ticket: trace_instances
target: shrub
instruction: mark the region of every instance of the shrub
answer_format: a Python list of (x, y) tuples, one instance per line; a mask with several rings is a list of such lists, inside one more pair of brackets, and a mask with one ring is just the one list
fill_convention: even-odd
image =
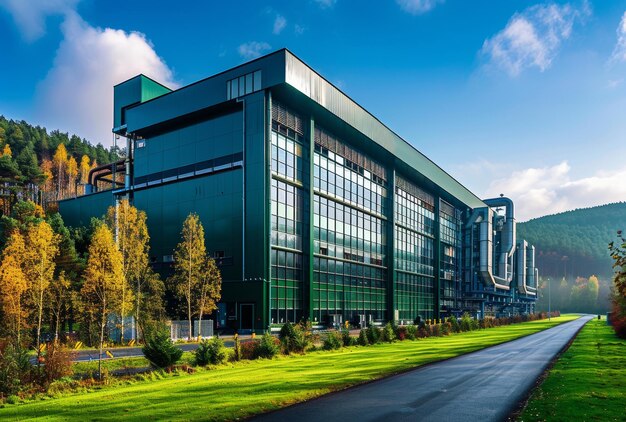
[(451, 334), (450, 333), (452, 332), (452, 327), (451, 323), (446, 321), (446, 322), (441, 323), (441, 332), (442, 336), (446, 336)]
[(183, 352), (173, 344), (168, 331), (164, 329), (158, 330), (148, 338), (145, 345), (142, 349), (144, 355), (153, 367), (158, 368), (166, 368), (172, 366), (180, 360)]
[(414, 325), (410, 325), (406, 326), (406, 338), (410, 340), (415, 340), (417, 337), (417, 327)]
[(343, 329), (341, 333), (342, 343), (345, 347), (354, 345), (356, 343), (356, 339), (350, 336), (350, 332), (349, 329)]
[(52, 343), (48, 345), (44, 358), (43, 375), (43, 381), (45, 386), (49, 386), (53, 381), (70, 375), (73, 373), (73, 361), (75, 358), (76, 353), (65, 347), (59, 344)]
[(440, 325), (438, 324), (434, 324), (430, 326), (431, 334), (430, 332), (431, 336), (435, 336), (437, 337), (443, 335), (441, 334)]
[(385, 326), (382, 331), (382, 341), (387, 342), (393, 342), (396, 338), (393, 326), (389, 321)]
[(20, 398), (16, 395), (9, 395), (6, 400), (6, 403), (9, 404), (15, 404), (19, 403)]
[(233, 361), (240, 361), (242, 358), (241, 346), (238, 335), (236, 333), (234, 336), (234, 342), (232, 358)]
[(455, 333), (459, 333), (461, 330), (460, 324), (455, 316), (449, 316), (447, 320), (451, 327), (451, 332)]
[(471, 330), (478, 330), (480, 328), (478, 319), (472, 318), (470, 324), (471, 326)]
[(227, 352), (223, 342), (219, 337), (215, 337), (209, 340), (202, 340), (195, 352), (195, 361), (196, 365), (203, 366), (210, 364), (215, 365), (223, 363), (227, 356)]
[(369, 343), (366, 331), (366, 329), (361, 329), (359, 333), (359, 336), (357, 340), (357, 344), (361, 346), (367, 346)]
[(280, 349), (280, 341), (276, 338), (268, 331), (263, 334), (258, 344), (256, 353), (258, 357), (263, 358), (271, 359), (279, 353)]
[(294, 353), (303, 353), (313, 344), (309, 328), (306, 324), (302, 323), (294, 325), (287, 323), (284, 324), (279, 333), (280, 343), (282, 347), (283, 353), (287, 354)]
[(417, 335), (418, 338), (425, 338), (430, 336), (430, 329), (428, 328), (424, 325), (423, 325), (418, 328)]
[(370, 344), (375, 344), (379, 342), (381, 337), (381, 330), (377, 327), (372, 324), (366, 330), (367, 337), (369, 345)]
[(472, 329), (472, 325), (471, 323), (472, 319), (469, 314), (466, 311), (462, 316), (460, 322), (460, 330), (463, 332), (471, 331)]
[(18, 392), (22, 386), (30, 382), (32, 371), (32, 366), (30, 362), (27, 350), (11, 344), (5, 343), (0, 346), (0, 394), (9, 396)]
[(241, 343), (241, 359), (250, 360), (256, 359), (258, 356), (257, 352), (258, 346), (260, 342), (259, 340), (253, 340)]
[(323, 344), (323, 350), (335, 350), (340, 349), (343, 345), (342, 337), (340, 333), (334, 331), (329, 333), (324, 339)]
[(407, 337), (407, 327), (405, 326), (398, 326), (395, 333), (398, 340), (402, 341), (406, 339)]

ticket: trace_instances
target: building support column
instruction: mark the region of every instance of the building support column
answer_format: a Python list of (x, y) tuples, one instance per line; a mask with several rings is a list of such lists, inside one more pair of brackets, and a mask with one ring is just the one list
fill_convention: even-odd
[(434, 318), (438, 320), (440, 319), (441, 299), (440, 272), (441, 260), (440, 224), (440, 198), (436, 197), (434, 210), (435, 218), (435, 237), (433, 254), (435, 259), (434, 266), (434, 313)]
[(307, 253), (306, 265), (305, 272), (305, 303), (308, 309), (306, 314), (310, 322), (314, 323), (314, 285), (313, 281), (314, 275), (314, 185), (314, 169), (315, 129), (315, 121), (311, 116), (308, 129), (308, 139), (309, 143), (308, 154), (309, 176), (308, 181), (308, 204), (309, 218), (308, 225), (309, 229), (306, 235), (306, 248), (303, 252)]
[(395, 169), (393, 165), (387, 168), (388, 189), (387, 222), (387, 231), (386, 254), (387, 260), (386, 264), (387, 268), (387, 320), (398, 323), (399, 315), (396, 299), (396, 294), (395, 289), (396, 285), (395, 281), (396, 277), (395, 264), (395, 217), (396, 213), (395, 188)]

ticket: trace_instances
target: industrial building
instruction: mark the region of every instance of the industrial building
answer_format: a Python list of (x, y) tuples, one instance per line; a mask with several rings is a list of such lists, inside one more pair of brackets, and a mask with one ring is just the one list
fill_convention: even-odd
[(390, 320), (405, 323), (469, 312), (480, 317), (534, 312), (538, 272), (534, 266), (534, 248), (516, 237), (514, 205), (508, 198), (483, 199), (479, 198), (285, 48), (174, 91), (141, 74), (114, 87), (114, 134), (127, 145), (127, 159), (92, 170), (86, 195), (60, 202), (60, 211), (68, 226), (88, 225), (91, 216), (101, 216), (115, 201), (125, 197), (147, 214), (153, 267), (167, 275), (183, 221), (191, 211), (198, 214), (205, 227), (207, 249), (217, 260), (223, 276), (222, 300), (215, 318), (220, 328), (260, 331), (271, 325), (308, 318), (315, 324), (384, 322)]

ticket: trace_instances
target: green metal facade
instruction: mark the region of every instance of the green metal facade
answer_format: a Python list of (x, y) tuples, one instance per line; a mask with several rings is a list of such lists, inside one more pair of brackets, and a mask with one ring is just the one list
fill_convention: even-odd
[(87, 225), (90, 216), (101, 216), (117, 197), (129, 197), (136, 207), (147, 212), (152, 264), (166, 275), (185, 219), (191, 211), (198, 214), (205, 228), (207, 250), (219, 257), (224, 281), (222, 303), (216, 318), (220, 325), (235, 329), (265, 330), (268, 325), (307, 318), (322, 325), (349, 319), (354, 323), (391, 320), (412, 322), (417, 318), (438, 318), (457, 295), (461, 274), (462, 220), (472, 209), (486, 204), (288, 51), (282, 50), (172, 92), (142, 75), (116, 86), (114, 118), (117, 133), (132, 140), (132, 183), (123, 189), (101, 192), (60, 202), (60, 211), (69, 226)]

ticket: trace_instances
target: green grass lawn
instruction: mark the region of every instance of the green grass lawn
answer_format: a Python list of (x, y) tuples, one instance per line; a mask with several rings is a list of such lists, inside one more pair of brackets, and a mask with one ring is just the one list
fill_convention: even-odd
[(568, 350), (560, 357), (546, 379), (532, 395), (530, 401), (518, 419), (522, 421), (626, 421), (626, 341), (616, 337), (611, 327), (606, 325), (606, 319), (601, 321), (593, 320), (586, 324)]
[(231, 420), (271, 410), (364, 382), (402, 371), (431, 362), (449, 358), (528, 335), (576, 318), (572, 315), (540, 321), (536, 321), (442, 337), (363, 347), (350, 347), (331, 352), (320, 351), (301, 356), (283, 356), (270, 360), (245, 361), (230, 365), (222, 365), (210, 370), (202, 370), (194, 374), (180, 373), (125, 385), (117, 385), (90, 392), (69, 394), (58, 398), (34, 401), (15, 405), (7, 405), (0, 410), (0, 419), (91, 420), (119, 419), (130, 420)]

